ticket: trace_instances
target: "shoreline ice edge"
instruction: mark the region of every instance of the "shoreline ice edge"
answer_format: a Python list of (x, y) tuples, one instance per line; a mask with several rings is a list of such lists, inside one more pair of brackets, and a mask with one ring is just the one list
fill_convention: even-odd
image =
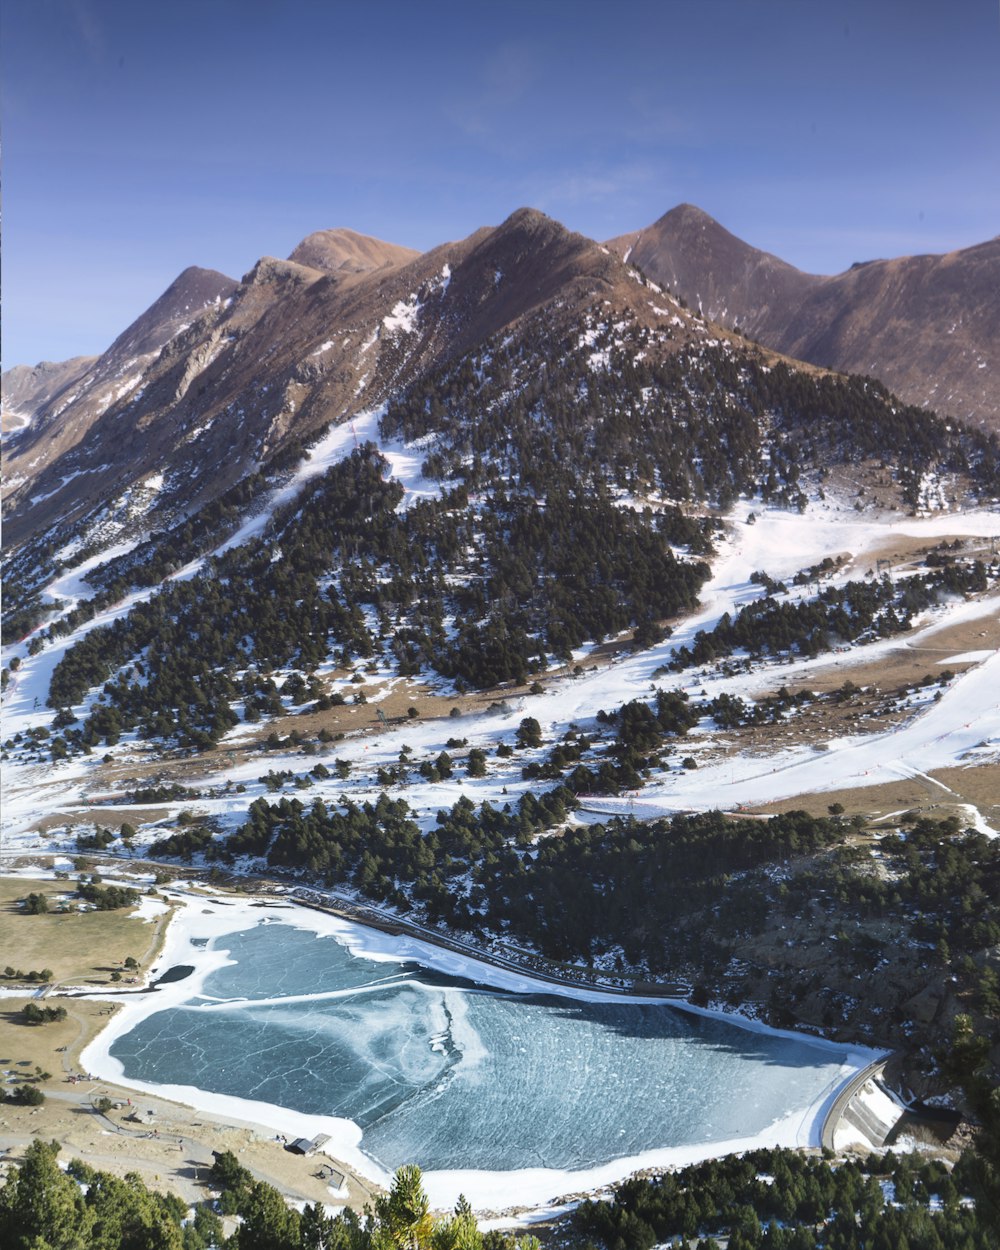
[[(125, 1078), (121, 1063), (110, 1054), (111, 1045), (147, 1017), (198, 995), (209, 974), (234, 962), (225, 951), (192, 946), (192, 938), (218, 938), (272, 922), (335, 938), (356, 955), (378, 962), (409, 962), (510, 993), (542, 993), (592, 1002), (623, 1002), (623, 995), (540, 981), (406, 935), (395, 936), (287, 901), (262, 907), (251, 897), (232, 902), (171, 893), (171, 901), (180, 904), (170, 919), (164, 944), (155, 966), (160, 973), (178, 963), (194, 965), (192, 975), (158, 988), (154, 993), (129, 995), (118, 1012), (81, 1054), (81, 1066), (101, 1080), (180, 1103), (216, 1119), (296, 1137), (329, 1136), (322, 1152), (372, 1182), (387, 1186), (392, 1175), (361, 1149), (362, 1130), (352, 1120), (302, 1112), (265, 1102), (212, 1093), (195, 1086), (153, 1083)], [(656, 1148), (581, 1170), (530, 1168), (502, 1171), (466, 1170), (426, 1171), (423, 1181), (434, 1208), (451, 1208), (462, 1192), (477, 1210), (504, 1210), (546, 1204), (564, 1196), (604, 1187), (642, 1169), (681, 1166), (730, 1153), (771, 1146), (816, 1147), (825, 1113), (845, 1083), (887, 1052), (773, 1028), (746, 1017), (690, 1005), (682, 1000), (629, 995), (627, 1002), (665, 1006), (721, 1020), (737, 1028), (792, 1040), (841, 1056), (839, 1075), (812, 1104), (779, 1119), (752, 1137)], [(123, 996), (97, 993), (86, 996), (122, 1001)]]

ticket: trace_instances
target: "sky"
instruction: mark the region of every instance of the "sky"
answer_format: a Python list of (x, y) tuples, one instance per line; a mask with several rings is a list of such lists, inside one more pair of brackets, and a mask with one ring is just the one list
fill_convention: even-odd
[(1000, 231), (1000, 3), (992, 0), (412, 0), (4, 0), (0, 16), (0, 122), (3, 136), (2, 367), (100, 352), (191, 263), (239, 277), (262, 255), (286, 256), (311, 231), (341, 225), (419, 250), (462, 237), (528, 204), (593, 238), (604, 239), (648, 225), (679, 202), (695, 203), (740, 237), (811, 272), (832, 273), (873, 257), (952, 250), (991, 238)]

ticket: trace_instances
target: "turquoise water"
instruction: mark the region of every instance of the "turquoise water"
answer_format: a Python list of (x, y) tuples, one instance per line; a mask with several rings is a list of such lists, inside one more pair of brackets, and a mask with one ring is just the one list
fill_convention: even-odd
[(576, 1170), (659, 1148), (753, 1137), (784, 1116), (813, 1104), (838, 1082), (841, 1055), (830, 1049), (751, 1031), (658, 1004), (590, 1003), (553, 995), (523, 995), (495, 991), (409, 964), (386, 963), (355, 956), (337, 940), (274, 922), (212, 940), (236, 962), (208, 976), (199, 997), (149, 1016), (111, 1045), (127, 1079), (182, 1085), (353, 1121), (363, 1129), (362, 1148), (388, 1170), (412, 1161), (429, 1170), (468, 1168), (492, 1171), (531, 1167)]

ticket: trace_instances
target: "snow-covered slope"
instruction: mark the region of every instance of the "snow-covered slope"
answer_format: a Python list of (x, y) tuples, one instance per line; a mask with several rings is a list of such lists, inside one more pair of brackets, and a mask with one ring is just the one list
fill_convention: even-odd
[[(440, 752), (459, 730), (468, 746), (489, 749), (513, 740), (522, 716), (536, 717), (546, 741), (557, 741), (569, 725), (593, 729), (597, 712), (649, 694), (652, 685), (712, 697), (723, 691), (750, 698), (781, 685), (807, 684), (811, 673), (836, 664), (845, 681), (859, 665), (869, 666), (896, 649), (934, 645), (936, 635), (965, 622), (996, 630), (1000, 594), (940, 605), (912, 636), (884, 640), (836, 654), (763, 665), (730, 676), (718, 669), (699, 669), (670, 677), (658, 672), (676, 649), (760, 593), (750, 574), (764, 567), (776, 578), (788, 577), (831, 551), (851, 554), (839, 577), (869, 563), (893, 540), (992, 539), (1000, 530), (999, 514), (985, 510), (920, 519), (860, 521), (852, 511), (817, 502), (804, 513), (758, 509), (756, 524), (746, 525), (747, 505), (737, 507), (698, 612), (686, 619), (666, 642), (638, 654), (627, 652), (609, 664), (547, 682), (541, 694), (517, 697), (488, 710), (453, 719), (411, 722), (374, 736), (364, 731), (321, 751), (309, 764), (346, 759), (355, 767), (351, 778), (317, 782), (310, 793), (334, 801), (342, 793), (375, 798), (381, 789), (374, 776), (379, 768), (393, 764), (405, 744), (419, 756)], [(915, 706), (913, 714), (886, 732), (819, 741), (761, 758), (753, 754), (729, 755), (723, 760), (653, 776), (637, 795), (588, 803), (598, 812), (656, 815), (672, 811), (758, 805), (800, 794), (869, 786), (919, 772), (1000, 762), (1000, 651), (980, 648), (971, 659), (936, 651), (936, 659), (961, 668), (938, 700)], [(8, 852), (45, 844), (35, 830), (59, 814), (70, 816), (101, 783), (97, 756), (59, 764), (8, 761), (5, 765), (4, 839)], [(31, 656), (26, 642), (4, 652), (6, 664), (16, 655), (21, 661), (3, 698), (4, 736), (27, 735), (51, 722), (45, 702), (51, 671), (64, 651), (58, 646)], [(510, 765), (491, 765), (488, 778), (427, 782), (412, 778), (406, 801), (432, 825), (434, 812), (463, 796), (503, 804), (532, 786), (519, 777), (523, 756)], [(227, 789), (224, 797), (201, 799), (199, 809), (222, 818), (230, 828), (266, 789), (259, 781), (264, 761), (254, 755), (245, 764), (228, 764), (202, 780), (203, 789)], [(298, 486), (348, 449), (348, 441), (375, 433), (375, 417), (371, 416), (332, 435), (299, 474)], [(411, 497), (430, 489), (404, 447), (385, 449)], [(52, 583), (48, 592), (68, 610), (74, 605), (82, 567)], [(123, 616), (145, 591), (120, 604), (65, 639), (67, 647), (93, 627)], [(374, 700), (391, 690), (398, 679), (385, 667), (366, 679)], [(722, 735), (709, 733), (685, 741), (683, 751), (698, 755)], [(269, 768), (302, 768), (298, 756), (271, 752), (266, 759)], [(140, 763), (133, 744), (125, 741), (111, 752), (116, 761)], [(237, 747), (246, 735), (237, 727), (225, 745)], [(247, 539), (264, 518), (264, 513), (241, 534)], [(230, 793), (237, 783), (247, 786), (243, 794)]]

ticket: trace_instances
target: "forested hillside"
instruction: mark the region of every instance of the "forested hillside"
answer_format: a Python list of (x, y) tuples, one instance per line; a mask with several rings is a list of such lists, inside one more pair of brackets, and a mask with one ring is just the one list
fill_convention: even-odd
[[(632, 630), (637, 646), (660, 640), (665, 622), (695, 606), (721, 509), (741, 495), (802, 507), (833, 466), (878, 458), (904, 501), (915, 506), (928, 474), (949, 475), (985, 491), (998, 481), (997, 440), (951, 428), (928, 413), (899, 407), (876, 383), (800, 372), (719, 340), (668, 351), (672, 326), (648, 327), (633, 319), (599, 323), (594, 313), (584, 329), (551, 344), (543, 362), (532, 345), (544, 330), (537, 317), (520, 333), (418, 381), (386, 408), (381, 435), (425, 447), (424, 472), (441, 483), (441, 493), (408, 506), (375, 447), (362, 447), (312, 482), (272, 518), (263, 535), (211, 559), (189, 580), (169, 581), (125, 618), (86, 634), (55, 667), (47, 703), (59, 713), (57, 753), (113, 742), (128, 731), (204, 749), (242, 720), (255, 721), (326, 697), (318, 668), (378, 659), (403, 676), (440, 675), (461, 690), (523, 681), (571, 658), (575, 649)], [(983, 578), (951, 569), (931, 577), (923, 600), (879, 586), (824, 591), (812, 606), (770, 603), (719, 629), (676, 662), (696, 662), (767, 635), (771, 649), (795, 643), (806, 652), (864, 632), (906, 628), (913, 612), (937, 592), (983, 589)], [(40, 649), (137, 585), (153, 583), (212, 544), (222, 520), (252, 500), (261, 486), (249, 482), (165, 534), (89, 574), (99, 593), (31, 640)], [(104, 690), (80, 724), (70, 710), (100, 686)], [(12, 620), (17, 630), (33, 622), (30, 602)]]
[[(997, 1232), (995, 1175), (986, 1156), (967, 1151), (953, 1168), (915, 1154), (884, 1153), (861, 1161), (833, 1161), (783, 1149), (758, 1150), (619, 1184), (610, 1197), (583, 1201), (570, 1216), (538, 1229), (544, 1243), (532, 1234), (480, 1230), (470, 1205), (461, 1197), (452, 1213), (433, 1215), (417, 1166), (398, 1169), (390, 1189), (360, 1215), (349, 1207), (333, 1215), (317, 1204), (291, 1209), (276, 1188), (255, 1178), (230, 1151), (217, 1154), (210, 1177), (219, 1197), (198, 1202), (191, 1212), (182, 1200), (150, 1189), (136, 1172), (122, 1179), (73, 1158), (63, 1173), (57, 1164), (58, 1144), (35, 1141), (0, 1191), (0, 1233), (10, 1250), (33, 1250), (45, 1246), (86, 1246), (93, 1250), (115, 1250), (138, 1244), (149, 1250), (434, 1250), (541, 1250), (541, 1244), (621, 1250), (650, 1250), (657, 1244), (684, 1244), (715, 1250), (725, 1241), (731, 1250), (901, 1250), (905, 1247), (939, 1250), (992, 1250)], [(240, 1217), (235, 1232), (225, 1237), (223, 1215)]]
[(995, 437), (956, 429), (930, 412), (900, 404), (872, 379), (818, 374), (766, 361), (761, 353), (713, 338), (664, 354), (673, 330), (668, 322), (648, 328), (636, 322), (603, 320), (594, 312), (583, 331), (553, 344), (542, 362), (531, 349), (531, 332), (516, 344), (504, 342), (413, 385), (402, 398), (389, 404), (382, 431), (412, 440), (435, 435), (426, 469), (445, 478), (460, 478), (474, 491), (507, 477), (540, 488), (567, 460), (584, 483), (599, 474), (621, 489), (678, 501), (712, 502), (726, 508), (738, 495), (759, 493), (764, 502), (795, 503), (805, 480), (823, 476), (835, 464), (877, 459), (896, 477), (905, 503), (916, 507), (921, 477), (937, 472), (966, 473), (983, 488), (991, 491), (1000, 479), (1000, 446)]
[(283, 710), (271, 670), (292, 668), (281, 689), (297, 703), (322, 697), (322, 687), (307, 690), (306, 678), (331, 655), (344, 667), (356, 657), (389, 656), (403, 675), (435, 670), (462, 685), (486, 687), (542, 669), (583, 643), (692, 608), (708, 569), (701, 561), (676, 558), (668, 540), (691, 537), (704, 548), (703, 528), (672, 512), (653, 518), (618, 508), (604, 492), (585, 493), (563, 478), (541, 502), (525, 495), (498, 495), (473, 505), (463, 487), (400, 512), (401, 486), (384, 478), (385, 463), (372, 448), (360, 448), (276, 518), (266, 538), (237, 547), (212, 561), (205, 575), (168, 585), (121, 621), (92, 631), (55, 667), (49, 705), (65, 709), (80, 702), (91, 687), (109, 683), (82, 728), (63, 734), (67, 747), (93, 745), (137, 728), (143, 737), (176, 737), (183, 745), (206, 746), (237, 722), (236, 703), (251, 721)]

